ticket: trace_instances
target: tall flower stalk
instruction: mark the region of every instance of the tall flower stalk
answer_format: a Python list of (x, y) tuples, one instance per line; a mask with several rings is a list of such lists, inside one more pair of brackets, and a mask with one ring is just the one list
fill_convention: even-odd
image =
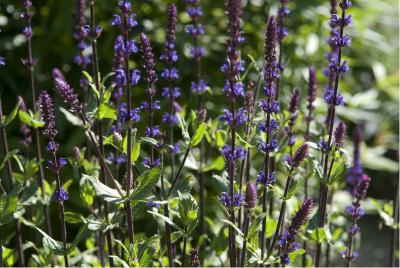
[(180, 88), (174, 86), (174, 80), (180, 79), (178, 70), (174, 67), (174, 63), (178, 60), (178, 55), (175, 47), (177, 15), (177, 7), (173, 4), (168, 4), (168, 22), (166, 32), (166, 37), (164, 51), (159, 59), (164, 62), (165, 66), (162, 72), (161, 77), (167, 81), (167, 87), (163, 88), (162, 93), (162, 97), (168, 98), (169, 104), (169, 111), (162, 116), (163, 123), (168, 125), (168, 134), (170, 146), (174, 146), (174, 150), (170, 150), (170, 155), (169, 153), (170, 160), (171, 174), (174, 175), (175, 163), (175, 158), (174, 154), (179, 151), (179, 146), (174, 145), (174, 127), (178, 122), (177, 112), (180, 112), (181, 108), (176, 100), (180, 95)]
[[(226, 168), (228, 172), (229, 184), (229, 196), (230, 200), (234, 200), (234, 186), (237, 168), (237, 161), (239, 158), (244, 159), (244, 151), (242, 147), (238, 147), (236, 143), (236, 134), (237, 126), (244, 123), (243, 117), (247, 117), (245, 110), (243, 109), (236, 111), (236, 101), (238, 97), (244, 97), (244, 90), (243, 83), (238, 78), (241, 71), (243, 71), (243, 67), (240, 58), (240, 53), (239, 46), (244, 40), (241, 30), (241, 16), (243, 12), (242, 7), (243, 3), (242, 0), (227, 0), (225, 3), (226, 13), (228, 17), (228, 24), (227, 28), (228, 32), (227, 49), (227, 62), (220, 68), (226, 77), (226, 83), (222, 91), (227, 95), (229, 104), (229, 110), (224, 110), (223, 116), (227, 119), (223, 119), (230, 125), (231, 138), (230, 145), (225, 145), (222, 151), (225, 158)], [(237, 264), (235, 240), (235, 231), (233, 226), (229, 226), (229, 253), (231, 266), (236, 266)], [(229, 211), (230, 221), (235, 225), (235, 213), (234, 206), (230, 206)]]
[[(307, 123), (306, 132), (304, 138), (306, 142), (310, 141), (311, 137), (311, 126), (313, 119), (313, 113), (315, 108), (314, 103), (316, 99), (317, 93), (317, 80), (316, 71), (314, 66), (310, 66), (309, 71), (308, 91), (307, 98), (307, 115), (305, 119)], [(308, 178), (309, 180), (308, 171), (308, 166), (306, 166), (304, 182), (304, 192), (305, 198), (309, 198), (309, 193)], [(306, 266), (307, 250), (307, 241), (304, 241), (303, 246), (306, 252), (303, 254), (302, 263), (303, 266)]]
[[(136, 85), (140, 77), (135, 69), (131, 72), (129, 68), (129, 58), (131, 54), (138, 51), (134, 40), (129, 40), (129, 34), (138, 23), (135, 19), (136, 15), (132, 11), (132, 7), (130, 2), (126, 0), (118, 0), (118, 6), (123, 16), (115, 15), (112, 24), (119, 27), (123, 38), (117, 45), (119, 50), (118, 53), (122, 56), (123, 54), (124, 61), (123, 68), (116, 70), (116, 78), (117, 86), (121, 87), (125, 86), (126, 92), (126, 122), (128, 122), (127, 127), (127, 150), (126, 169), (125, 190), (128, 196), (134, 182), (132, 168), (132, 126), (131, 121), (138, 121), (138, 109), (132, 109), (132, 103), (131, 94), (132, 86)], [(128, 229), (128, 238), (130, 243), (134, 243), (134, 231), (131, 204), (128, 199), (125, 205)]]
[[(273, 183), (275, 174), (270, 171), (270, 154), (276, 150), (278, 146), (277, 140), (272, 139), (272, 135), (275, 130), (278, 129), (278, 124), (277, 120), (272, 118), (274, 113), (275, 114), (279, 112), (279, 101), (275, 101), (276, 93), (276, 82), (279, 77), (279, 72), (276, 60), (277, 27), (275, 17), (271, 16), (268, 21), (268, 22), (265, 34), (265, 45), (264, 43), (265, 52), (264, 59), (265, 63), (263, 71), (263, 76), (265, 84), (263, 92), (266, 98), (259, 101), (259, 107), (264, 111), (264, 122), (258, 127), (265, 135), (265, 141), (263, 141), (259, 144), (258, 149), (265, 154), (262, 170), (258, 175), (258, 181), (261, 186), (262, 184), (262, 209), (265, 214), (267, 210), (267, 187)], [(261, 234), (261, 257), (264, 258), (266, 246), (265, 236), (266, 228), (266, 221), (263, 219)]]
[[(86, 34), (90, 37), (91, 41), (92, 53), (92, 66), (93, 70), (94, 84), (101, 97), (103, 92), (100, 86), (100, 75), (98, 58), (97, 41), (103, 29), (98, 25), (96, 25), (95, 15), (94, 12), (95, 0), (89, 0), (90, 16), (90, 25), (84, 26), (84, 30)], [(103, 123), (101, 119), (99, 119), (97, 127), (99, 148), (99, 152), (102, 158), (104, 158), (104, 134)], [(113, 255), (112, 239), (111, 234), (111, 230), (106, 230), (106, 237), (108, 252), (109, 256)], [(106, 185), (106, 171), (104, 165), (100, 165), (100, 181)], [(103, 202), (104, 213), (105, 219), (108, 224), (109, 221), (109, 215), (108, 206), (107, 202)], [(109, 257), (109, 261), (111, 267), (114, 262), (112, 257)], [(98, 98), (98, 105), (100, 101)]]
[(354, 134), (354, 153), (353, 166), (349, 169), (346, 180), (347, 182), (347, 189), (353, 197), (352, 205), (347, 207), (346, 210), (347, 213), (351, 222), (349, 227), (347, 241), (347, 245), (346, 249), (342, 253), (342, 254), (346, 261), (346, 266), (350, 267), (352, 261), (358, 257), (359, 253), (353, 249), (353, 240), (357, 233), (360, 232), (360, 228), (357, 224), (360, 218), (364, 215), (364, 211), (361, 206), (361, 202), (366, 196), (367, 192), (370, 182), (370, 178), (363, 170), (360, 159), (360, 148), (362, 140), (362, 133), (361, 128), (357, 127)]
[(290, 157), (288, 161), (288, 165), (290, 168), (283, 194), (282, 198), (282, 202), (280, 210), (279, 215), (277, 226), (274, 235), (273, 239), (269, 247), (268, 253), (268, 257), (271, 255), (276, 243), (280, 233), (281, 229), (285, 223), (285, 215), (286, 205), (288, 198), (289, 187), (293, 180), (294, 180), (293, 176), (295, 171), (299, 168), (301, 164), (307, 156), (309, 148), (307, 144), (303, 144), (298, 148), (293, 157)]
[(247, 245), (247, 237), (249, 229), (253, 215), (254, 209), (256, 205), (257, 199), (257, 190), (256, 185), (252, 183), (249, 181), (246, 186), (245, 205), (246, 209), (247, 209), (244, 220), (244, 235), (242, 247), (242, 251), (240, 259), (240, 267), (244, 267), (245, 259), (246, 259)]
[(293, 252), (299, 248), (299, 244), (296, 241), (296, 237), (299, 233), (301, 229), (302, 225), (306, 224), (309, 220), (314, 206), (313, 200), (310, 198), (306, 198), (302, 203), (300, 207), (293, 217), (289, 226), (286, 231), (281, 237), (278, 243), (278, 246), (280, 250), (280, 257), (282, 268), (286, 265), (290, 264), (289, 253)]
[[(23, 3), (24, 10), (22, 13), (22, 18), (26, 20), (26, 26), (23, 30), (23, 33), (27, 39), (27, 47), (28, 57), (23, 59), (22, 62), (26, 67), (28, 71), (29, 81), (31, 96), (32, 109), (35, 115), (37, 111), (36, 102), (36, 90), (35, 83), (34, 70), (36, 63), (36, 59), (33, 58), (32, 45), (33, 30), (32, 29), (32, 19), (34, 15), (31, 10), (32, 6), (32, 2), (29, 0), (24, 0)], [(38, 179), (42, 194), (42, 198), (45, 199), (45, 191), (44, 182), (45, 178), (43, 166), (41, 161), (42, 157), (41, 152), (41, 145), (40, 141), (39, 130), (35, 127), (34, 132), (35, 150), (36, 156), (39, 167), (39, 174)], [(44, 204), (44, 217), (46, 230), (49, 235), (52, 233), (48, 206)]]
[[(89, 46), (87, 42), (88, 36), (86, 32), (82, 30), (85, 26), (87, 22), (85, 14), (86, 10), (86, 0), (76, 0), (75, 13), (75, 28), (73, 34), (73, 36), (77, 43), (78, 54), (75, 55), (74, 60), (75, 64), (80, 67), (81, 72), (86, 71), (88, 66), (91, 64), (91, 58), (87, 50)], [(89, 83), (86, 77), (81, 73), (80, 81), (80, 85), (82, 89), (84, 103), (87, 103), (89, 95), (88, 94), (88, 85)], [(89, 159), (90, 155), (90, 142), (91, 141), (87, 140), (86, 149), (86, 155)]]
[[(76, 0), (75, 21), (75, 27), (74, 31), (73, 36), (77, 42), (78, 54), (74, 58), (75, 64), (79, 66), (81, 71), (86, 71), (87, 67), (91, 64), (91, 59), (89, 54), (88, 56), (86, 51), (89, 45), (87, 43), (87, 37), (88, 37), (86, 32), (82, 30), (86, 24), (86, 18), (85, 14), (86, 8), (86, 0)], [(82, 74), (80, 80), (80, 85), (82, 89), (83, 93), (83, 98), (86, 103), (88, 96), (88, 91), (87, 93), (88, 85), (88, 81)]]
[[(280, 73), (283, 73), (284, 67), (284, 40), (287, 36), (288, 35), (288, 31), (286, 27), (284, 25), (284, 19), (288, 16), (289, 12), (289, 10), (287, 6), (288, 0), (280, 0), (281, 5), (278, 10), (278, 14), (277, 17), (278, 21), (277, 32), (278, 36), (279, 50), (278, 67), (280, 71)], [(276, 87), (276, 98), (278, 101), (280, 92), (279, 93), (280, 85), (280, 77), (277, 78)]]
[(288, 110), (290, 114), (288, 125), (286, 129), (287, 134), (288, 138), (288, 145), (290, 149), (290, 155), (292, 158), (293, 151), (293, 147), (295, 143), (296, 139), (294, 129), (297, 119), (299, 111), (300, 97), (300, 90), (296, 88), (293, 92), (290, 102), (289, 108)]
[[(195, 81), (191, 82), (190, 88), (192, 92), (197, 94), (197, 109), (199, 113), (203, 110), (203, 105), (201, 95), (206, 91), (207, 85), (202, 76), (202, 59), (205, 50), (203, 46), (200, 45), (200, 39), (201, 35), (204, 35), (204, 27), (199, 21), (203, 14), (202, 8), (200, 4), (200, 0), (185, 0), (186, 5), (186, 11), (191, 20), (189, 25), (187, 25), (185, 30), (187, 34), (191, 36), (193, 40), (189, 55), (195, 62)], [(204, 163), (204, 142), (201, 140), (200, 149), (199, 170), (198, 174), (200, 187), (199, 191), (200, 199), (200, 234), (204, 234), (205, 222), (205, 215), (206, 211), (205, 204), (205, 189), (204, 174), (202, 171)]]
[[(58, 132), (56, 128), (55, 121), (54, 106), (53, 101), (49, 94), (43, 90), (39, 96), (39, 102), (41, 117), (45, 124), (43, 128), (43, 134), (49, 141), (45, 149), (51, 154), (51, 160), (47, 161), (47, 166), (49, 170), (55, 174), (56, 184), (56, 189), (53, 195), (52, 200), (58, 201), (59, 207), (59, 214), (60, 218), (63, 243), (64, 250), (66, 251), (67, 247), (67, 237), (65, 220), (64, 209), (64, 201), (68, 200), (69, 197), (61, 182), (60, 176), (60, 172), (61, 168), (67, 164), (67, 160), (63, 157), (58, 158), (56, 153), (60, 145), (55, 141), (56, 136)], [(67, 268), (69, 266), (67, 253), (64, 253), (64, 264)]]
[[(350, 38), (348, 35), (344, 35), (344, 28), (351, 23), (351, 15), (346, 15), (347, 9), (351, 7), (352, 3), (348, 0), (342, 0), (339, 5), (342, 10), (341, 18), (335, 14), (332, 15), (330, 23), (338, 26), (339, 30), (332, 35), (332, 44), (336, 47), (338, 51), (337, 55), (332, 55), (329, 66), (330, 69), (335, 75), (333, 87), (326, 90), (324, 94), (325, 101), (330, 105), (328, 119), (329, 121), (327, 125), (328, 129), (328, 140), (324, 156), (323, 169), (323, 179), (320, 184), (320, 194), (318, 216), (318, 227), (321, 228), (325, 225), (329, 178), (329, 170), (332, 170), (332, 167), (329, 167), (329, 159), (331, 155), (333, 132), (333, 128), (336, 110), (336, 106), (344, 104), (343, 96), (339, 93), (339, 82), (341, 74), (347, 72), (349, 68), (346, 60), (342, 62), (342, 48), (346, 46), (350, 46)], [(315, 265), (319, 267), (321, 252), (321, 243), (317, 243), (315, 258)]]
[[(156, 92), (155, 82), (157, 81), (157, 73), (156, 75), (154, 56), (150, 41), (144, 33), (140, 33), (140, 49), (143, 61), (144, 79), (147, 85), (146, 93), (148, 97), (148, 101), (141, 103), (141, 109), (149, 113), (150, 119), (150, 125), (146, 128), (145, 135), (148, 137), (158, 139), (163, 135), (159, 126), (154, 124), (154, 113), (161, 108), (159, 101), (154, 99)], [(169, 266), (174, 268), (174, 254), (171, 239), (171, 227), (169, 223), (165, 222), (165, 227), (167, 251)], [(146, 158), (143, 163), (146, 167), (151, 168), (161, 165), (163, 171), (164, 157), (164, 153), (160, 149), (160, 158), (155, 159), (154, 149), (152, 146), (151, 150), (151, 154), (150, 158)], [(164, 175), (162, 172), (161, 184), (161, 196), (163, 200), (168, 200), (171, 191), (174, 186), (173, 183), (168, 193), (165, 197), (165, 184)], [(167, 202), (164, 206), (164, 216), (169, 218), (169, 207)], [(182, 169), (181, 168), (176, 172), (178, 177)]]

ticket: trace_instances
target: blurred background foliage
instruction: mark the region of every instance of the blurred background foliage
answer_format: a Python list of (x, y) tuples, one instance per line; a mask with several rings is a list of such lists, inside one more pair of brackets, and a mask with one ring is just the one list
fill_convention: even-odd
[[(349, 133), (351, 134), (354, 124), (362, 125), (365, 132), (365, 143), (362, 156), (363, 163), (372, 179), (369, 195), (375, 199), (392, 200), (395, 194), (395, 184), (398, 179), (399, 81), (399, 31), (398, 0), (371, 1), (367, 0), (355, 0), (350, 12), (354, 22), (348, 29), (352, 42), (351, 48), (345, 50), (345, 59), (349, 61), (352, 71), (339, 83), (347, 104), (337, 110), (339, 117), (350, 123)], [(291, 12), (286, 21), (290, 34), (285, 41), (286, 67), (282, 80), (283, 89), (282, 100), (287, 104), (291, 89), (298, 86), (306, 95), (307, 85), (307, 69), (312, 63), (318, 69), (320, 97), (326, 83), (322, 71), (328, 65), (324, 55), (329, 49), (326, 40), (329, 35), (329, 1), (323, 0), (288, 1)], [(71, 83), (78, 89), (80, 70), (72, 61), (77, 51), (76, 42), (73, 38), (75, 1), (37, 0), (34, 3), (36, 14), (33, 20), (33, 52), (38, 61), (35, 75), (38, 89), (52, 89), (51, 69), (57, 67), (62, 69)], [(25, 23), (20, 18), (22, 0), (0, 0), (0, 54), (6, 58), (8, 66), (0, 69), (0, 90), (6, 113), (15, 105), (17, 95), (22, 95), (30, 107), (27, 73), (20, 59), (26, 57), (26, 39), (21, 33)], [(180, 53), (178, 68), (183, 76), (179, 82), (183, 93), (180, 99), (181, 104), (189, 109), (194, 106), (189, 88), (190, 82), (193, 78), (193, 66), (188, 56), (188, 50), (191, 40), (183, 30), (189, 19), (184, 10), (184, 1), (152, 0), (134, 0), (133, 4), (139, 24), (134, 34), (144, 31), (151, 37), (157, 58), (162, 51), (165, 34), (167, 3), (174, 2), (179, 8), (177, 36), (177, 47)], [(224, 15), (224, 1), (203, 0), (204, 12), (203, 22), (207, 33), (201, 38), (207, 52), (203, 63), (204, 75), (212, 90), (205, 98), (210, 117), (214, 119), (227, 103), (221, 92), (224, 81), (219, 69), (225, 58), (226, 19)], [(263, 41), (265, 22), (268, 16), (276, 13), (279, 0), (245, 0), (243, 20), (246, 41), (242, 46), (242, 58), (249, 64), (249, 54), (261, 65), (263, 57)], [(372, 266), (386, 264), (389, 233), (373, 204), (369, 201), (371, 216), (362, 219), (363, 238), (361, 257), (355, 264)], [(114, 40), (117, 32), (110, 24), (110, 19), (116, 8), (116, 1), (98, 0), (96, 4), (96, 16), (104, 30), (99, 42), (101, 73), (111, 72)], [(71, 126), (58, 111), (57, 122), (62, 153), (69, 156), (74, 145), (83, 146), (84, 138), (82, 131)], [(9, 130), (11, 147), (19, 147), (18, 123), (14, 122)], [(319, 97), (316, 119), (323, 121), (327, 107)], [(134, 89), (134, 103), (138, 104), (145, 98), (143, 86)], [(79, 198), (77, 193), (66, 205), (79, 210)], [(138, 66), (139, 54), (132, 60), (132, 66)], [(251, 72), (250, 78), (256, 80), (258, 73)], [(61, 104), (60, 99), (55, 95), (57, 103)], [(159, 88), (165, 82), (159, 81)], [(351, 152), (352, 148), (350, 144), (347, 149)]]

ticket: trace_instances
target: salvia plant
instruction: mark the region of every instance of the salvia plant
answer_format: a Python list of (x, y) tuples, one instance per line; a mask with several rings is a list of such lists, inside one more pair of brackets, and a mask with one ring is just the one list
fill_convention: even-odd
[[(369, 185), (373, 181), (362, 165), (363, 126), (341, 120), (337, 114), (346, 103), (341, 91), (341, 81), (350, 69), (346, 51), (352, 41), (347, 27), (352, 23), (351, 0), (330, 1), (330, 12), (327, 59), (329, 67), (320, 69), (319, 62), (304, 68), (306, 76), (302, 84), (288, 84), (285, 66), (293, 64), (285, 42), (294, 22), (289, 11), (292, 0), (270, 1), (273, 13), (265, 15), (262, 48), (256, 55), (247, 54), (241, 47), (246, 41), (246, 0), (224, 0), (225, 53), (211, 59), (220, 63), (220, 73), (209, 75), (206, 64), (211, 41), (207, 35), (207, 2), (199, 0), (178, 1), (160, 6), (165, 12), (165, 23), (159, 30), (149, 26), (151, 18), (142, 18), (139, 0), (111, 0), (114, 10), (108, 26), (95, 20), (103, 6), (100, 0), (76, 0), (75, 7), (72, 41), (75, 48), (74, 67), (80, 73), (78, 81), (71, 81), (69, 71), (62, 62), (47, 74), (53, 79), (53, 87), (38, 91), (35, 70), (38, 59), (34, 58), (34, 18), (41, 5), (28, 0), (21, 0), (20, 6), (24, 27), (22, 32), (28, 47), (21, 63), (26, 67), (29, 99), (18, 96), (14, 109), (5, 109), (0, 98), (0, 132), (2, 146), (0, 192), (0, 266), (154, 266), (158, 267), (191, 266), (329, 266), (335, 264), (350, 266), (359, 256), (361, 230), (359, 221), (365, 213)], [(64, 119), (80, 131), (82, 139), (74, 141), (69, 157), (62, 141), (64, 131), (55, 123)], [(20, 143), (12, 149), (7, 128), (18, 118)], [(348, 202), (346, 207), (335, 207), (334, 200), (339, 192)], [(103, 42), (113, 42), (113, 51), (101, 51)], [(8, 59), (0, 55), (0, 72), (7, 68)], [(110, 67), (102, 63), (103, 54), (113, 56)], [(154, 31), (163, 32), (162, 48), (158, 49), (160, 38), (154, 39)], [(353, 132), (353, 143), (347, 144), (348, 132)], [(187, 86), (181, 79), (186, 76), (190, 82)], [(180, 63), (187, 60), (191, 63), (187, 66)], [(189, 45), (184, 48), (181, 38)], [(391, 247), (393, 257), (397, 248)], [(327, 83), (322, 93), (320, 86)]]

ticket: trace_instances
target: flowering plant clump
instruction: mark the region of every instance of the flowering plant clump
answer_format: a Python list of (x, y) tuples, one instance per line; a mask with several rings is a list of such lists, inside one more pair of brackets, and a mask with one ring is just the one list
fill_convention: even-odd
[[(26, 49), (23, 55), (9, 44), (0, 47), (0, 77), (5, 78), (10, 88), (0, 88), (0, 136), (1, 140), (0, 169), (0, 266), (30, 266), (173, 267), (228, 266), (235, 267), (359, 265), (363, 254), (364, 225), (372, 205), (392, 230), (390, 265), (396, 265), (396, 240), (398, 236), (398, 200), (392, 204), (381, 202), (370, 197), (377, 173), (371, 171), (387, 156), (379, 146), (375, 151), (383, 152), (376, 158), (366, 145), (376, 127), (352, 114), (356, 107), (367, 101), (347, 84), (348, 80), (368, 80), (364, 76), (344, 77), (350, 70), (354, 56), (349, 48), (352, 42), (360, 46), (352, 24), (353, 3), (349, 0), (330, 1), (330, 13), (323, 2), (316, 18), (310, 19), (311, 10), (300, 12), (303, 4), (288, 0), (265, 1), (261, 19), (254, 20), (251, 15), (261, 1), (228, 0), (217, 2), (196, 0), (174, 1), (115, 0), (111, 1), (79, 0), (46, 5), (26, 0), (7, 5), (6, 12), (17, 12), (21, 17), (22, 31), (10, 42)], [(74, 13), (76, 18), (67, 26), (72, 33), (57, 33), (64, 36), (51, 45), (72, 44), (73, 51), (58, 49), (57, 63), (46, 66), (53, 49), (44, 58), (40, 44), (47, 30), (38, 20), (54, 10), (68, 8), (63, 14)], [(327, 40), (327, 47), (318, 45), (316, 50), (325, 50), (329, 66), (323, 70), (323, 57), (307, 57), (314, 48), (295, 48), (299, 43), (312, 42), (313, 38)], [(8, 72), (17, 57), (27, 73), (18, 71), (19, 81), (12, 81)], [(8, 110), (7, 95), (14, 87), (21, 88), (14, 108)], [(299, 37), (305, 28), (321, 27), (310, 38)], [(3, 16), (0, 3), (0, 27), (18, 16)], [(377, 75), (384, 73), (376, 63), (374, 71)], [(348, 142), (348, 133), (353, 133), (353, 143)], [(373, 117), (371, 112), (363, 112), (363, 117)], [(379, 135), (376, 140), (390, 139)], [(54, 24), (70, 22), (63, 19)], [(383, 165), (387, 170), (394, 165)]]

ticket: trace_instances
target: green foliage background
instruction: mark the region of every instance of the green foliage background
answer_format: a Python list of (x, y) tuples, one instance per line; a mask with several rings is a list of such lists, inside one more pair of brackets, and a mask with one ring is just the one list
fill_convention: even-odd
[[(399, 80), (398, 76), (399, 70), (398, 2), (394, 0), (373, 1), (367, 0), (355, 0), (351, 12), (354, 23), (348, 29), (352, 42), (351, 48), (345, 50), (345, 56), (351, 67), (351, 72), (341, 81), (341, 89), (345, 95), (346, 106), (338, 109), (339, 117), (351, 123), (350, 134), (354, 124), (363, 125), (366, 143), (363, 147), (362, 161), (372, 179), (369, 196), (379, 199), (392, 199), (395, 191), (395, 182), (398, 178)], [(324, 56), (329, 49), (326, 43), (329, 32), (328, 21), (329, 1), (315, 0), (289, 1), (291, 13), (287, 20), (289, 35), (285, 41), (286, 67), (282, 80), (284, 93), (281, 98), (287, 103), (290, 91), (295, 87), (300, 87), (304, 96), (307, 89), (307, 67), (313, 63), (318, 71), (320, 97), (324, 88), (323, 68), (328, 64)], [(33, 53), (38, 60), (36, 71), (37, 88), (51, 90), (52, 84), (50, 77), (52, 68), (58, 67), (65, 71), (69, 81), (78, 88), (80, 71), (73, 62), (73, 57), (76, 52), (76, 42), (72, 37), (75, 1), (33, 0), (37, 15), (33, 19), (34, 41)], [(24, 96), (30, 107), (27, 73), (20, 59), (26, 57), (26, 42), (21, 32), (25, 22), (20, 19), (21, 1), (13, 0), (1, 0), (0, 5), (0, 54), (6, 58), (8, 66), (0, 69), (0, 89), (6, 113), (14, 106), (17, 94)], [(166, 23), (166, 7), (169, 2), (175, 2), (179, 8), (177, 38), (177, 47), (180, 53), (178, 68), (183, 76), (180, 83), (183, 93), (179, 100), (188, 110), (195, 107), (189, 88), (193, 73), (192, 63), (187, 56), (190, 39), (184, 32), (184, 26), (189, 20), (184, 11), (183, 1), (152, 0), (136, 0), (133, 5), (140, 25), (134, 32), (144, 31), (149, 34), (155, 48), (155, 53), (158, 57), (163, 49), (164, 31)], [(201, 39), (207, 51), (203, 66), (205, 77), (212, 89), (212, 94), (207, 94), (206, 103), (210, 117), (215, 118), (227, 102), (221, 93), (224, 79), (219, 70), (225, 56), (225, 25), (223, 0), (203, 0), (206, 35)], [(261, 62), (263, 55), (263, 36), (267, 15), (276, 13), (278, 1), (266, 0), (247, 0), (243, 17), (246, 40), (242, 47), (243, 58), (249, 63), (246, 53)], [(369, 216), (363, 219), (365, 228), (382, 234), (363, 239), (360, 259), (356, 264), (380, 265), (386, 255), (388, 241), (387, 228), (378, 229), (382, 220), (375, 216)], [(109, 24), (111, 16), (115, 10), (116, 1), (97, 0), (96, 16), (105, 30), (99, 41), (100, 69), (103, 74), (111, 71), (113, 44), (117, 32)], [(83, 146), (84, 138), (82, 131), (70, 125), (58, 111), (57, 122), (60, 133), (61, 154), (70, 155), (74, 145)], [(12, 148), (18, 147), (18, 123), (14, 122), (9, 131)], [(72, 197), (67, 204), (68, 209), (76, 211), (80, 209), (79, 194), (71, 192)], [(317, 120), (322, 120), (327, 108), (319, 97), (317, 113)], [(135, 104), (139, 104), (144, 98), (144, 89), (138, 86), (134, 91)], [(132, 64), (137, 65), (138, 54)], [(377, 213), (371, 205), (371, 214)], [(258, 74), (251, 73), (254, 80)], [(64, 177), (70, 176), (66, 170)], [(58, 104), (62, 103), (55, 95)], [(56, 217), (56, 210), (51, 213)], [(158, 87), (163, 86), (160, 80)]]

